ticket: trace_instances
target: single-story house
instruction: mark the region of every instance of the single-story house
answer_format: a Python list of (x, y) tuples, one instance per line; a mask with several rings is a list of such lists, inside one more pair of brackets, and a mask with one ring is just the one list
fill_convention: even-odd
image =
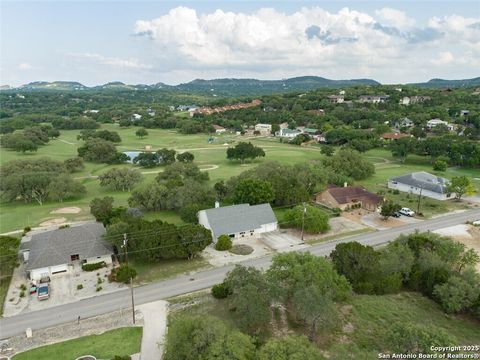
[(392, 178), (388, 182), (387, 186), (391, 189), (398, 190), (402, 192), (407, 192), (413, 194), (422, 194), (420, 195), (440, 200), (448, 200), (452, 195), (447, 193), (446, 188), (449, 183), (447, 179), (422, 171), (423, 172), (416, 172)]
[(391, 133), (386, 133), (382, 134), (381, 138), (386, 141), (388, 141), (400, 139), (406, 137), (411, 137), (411, 135), (403, 133), (399, 133), (389, 132)]
[(453, 131), (454, 129), (454, 125), (449, 123), (449, 122), (441, 120), (441, 119), (436, 118), (428, 121), (426, 127), (431, 130), (432, 129), (439, 125), (445, 125), (449, 131)]
[(389, 97), (388, 95), (363, 95), (359, 97), (358, 102), (365, 103), (383, 103), (387, 101)]
[(344, 101), (344, 96), (332, 95), (331, 95), (327, 97), (328, 101), (332, 103), (343, 103)]
[(33, 280), (40, 280), (42, 277), (51, 276), (55, 274), (67, 272), (70, 266), (74, 264), (105, 262), (107, 264), (111, 264), (114, 251), (111, 245), (102, 239), (105, 229), (101, 223), (93, 222), (89, 222), (81, 225), (73, 226), (55, 230), (36, 233), (22, 239), (20, 250), (26, 263), (26, 268), (29, 278)]
[(357, 207), (357, 206), (370, 211), (377, 211), (383, 201), (383, 197), (368, 191), (363, 187), (359, 186), (346, 186), (346, 183), (344, 187), (339, 187), (331, 184), (327, 189), (315, 195), (315, 201), (320, 204), (324, 205), (331, 208), (339, 208), (342, 210), (346, 210)]
[(224, 127), (217, 125), (212, 125), (212, 126), (214, 129), (216, 134), (220, 134), (226, 132), (226, 129)]
[(298, 135), (302, 133), (300, 130), (296, 129), (293, 130), (288, 128), (282, 128), (274, 134), (277, 136), (287, 138), (294, 138)]
[(415, 125), (413, 121), (410, 119), (406, 117), (405, 118), (398, 120), (397, 119), (394, 123), (394, 125), (396, 128), (405, 127), (410, 128), (414, 126)]
[(254, 130), (259, 132), (260, 135), (262, 135), (266, 136), (271, 134), (272, 129), (272, 125), (270, 124), (256, 124)]
[(258, 236), (258, 234), (274, 231), (278, 229), (278, 223), (275, 215), (269, 203), (255, 205), (243, 204), (221, 207), (217, 201), (214, 208), (199, 211), (197, 215), (200, 224), (212, 231), (212, 235), (214, 242), (220, 236), (224, 234), (234, 239), (252, 236)]

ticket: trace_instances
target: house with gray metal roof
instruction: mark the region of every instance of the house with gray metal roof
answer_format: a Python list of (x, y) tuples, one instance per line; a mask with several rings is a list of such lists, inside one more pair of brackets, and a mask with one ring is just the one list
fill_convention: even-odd
[(243, 204), (220, 207), (217, 201), (215, 208), (198, 211), (199, 224), (212, 231), (212, 235), (214, 242), (221, 235), (225, 234), (233, 238), (241, 238), (251, 236), (258, 236), (258, 234), (274, 231), (278, 229), (278, 223), (275, 215), (269, 203), (256, 205)]
[(452, 195), (447, 192), (447, 187), (449, 183), (449, 180), (426, 172), (416, 172), (392, 178), (388, 182), (388, 188), (401, 191), (424, 196), (440, 200), (448, 200)]
[(95, 263), (104, 261), (107, 265), (112, 263), (113, 247), (102, 238), (106, 228), (100, 223), (94, 222), (87, 222), (87, 223), (49, 231), (43, 231), (37, 232), (23, 238), (20, 247), (26, 266), (27, 272), (31, 280), (38, 280), (44, 277), (60, 273), (68, 272), (74, 264)]

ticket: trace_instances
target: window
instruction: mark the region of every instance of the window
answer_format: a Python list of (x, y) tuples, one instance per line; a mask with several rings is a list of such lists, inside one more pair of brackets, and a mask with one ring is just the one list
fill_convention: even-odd
[(71, 261), (79, 260), (79, 254), (72, 254), (74, 255), (70, 255)]

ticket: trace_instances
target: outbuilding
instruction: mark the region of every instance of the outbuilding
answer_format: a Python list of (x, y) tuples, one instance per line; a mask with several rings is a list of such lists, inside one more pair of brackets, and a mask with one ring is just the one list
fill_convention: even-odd
[(255, 205), (243, 204), (220, 207), (217, 201), (215, 208), (199, 211), (198, 216), (199, 224), (212, 231), (212, 235), (214, 242), (220, 236), (225, 234), (234, 239), (242, 238), (252, 236), (258, 236), (259, 234), (277, 230), (278, 224), (276, 217), (269, 203)]

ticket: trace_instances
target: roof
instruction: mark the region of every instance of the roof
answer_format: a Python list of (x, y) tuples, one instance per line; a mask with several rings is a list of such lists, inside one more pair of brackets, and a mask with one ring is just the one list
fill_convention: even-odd
[(105, 227), (100, 223), (91, 222), (77, 226), (72, 226), (67, 228), (33, 234), (30, 241), (23, 244), (21, 249), (28, 249), (29, 251), (27, 270), (70, 263), (70, 255), (75, 254), (79, 254), (79, 259), (82, 260), (87, 258), (112, 254), (113, 252), (111, 245), (104, 241), (101, 237), (105, 232)]
[(224, 234), (230, 234), (257, 229), (263, 224), (276, 223), (277, 221), (276, 217), (269, 203), (256, 205), (242, 204), (215, 208), (204, 210), (206, 214), (210, 227), (214, 235), (217, 236)]
[(338, 204), (347, 204), (353, 201), (360, 201), (364, 203), (372, 203), (376, 204), (380, 203), (384, 198), (368, 191), (363, 187), (358, 186), (358, 187), (349, 186), (345, 187), (331, 186), (326, 190), (336, 200)]
[(412, 173), (393, 178), (390, 180), (395, 182), (404, 184), (418, 188), (420, 188), (441, 194), (446, 193), (445, 187), (449, 184), (449, 180), (426, 172), (415, 172)]
[(281, 134), (295, 134), (293, 133), (297, 134), (301, 133), (301, 131), (296, 129), (292, 130), (294, 129), (283, 128), (281, 129), (280, 130)]
[(217, 125), (212, 125), (215, 130), (224, 130), (225, 128), (221, 126)]
[(385, 139), (398, 139), (406, 137), (408, 137), (411, 135), (400, 133), (384, 133), (383, 135), (382, 133), (382, 138)]

